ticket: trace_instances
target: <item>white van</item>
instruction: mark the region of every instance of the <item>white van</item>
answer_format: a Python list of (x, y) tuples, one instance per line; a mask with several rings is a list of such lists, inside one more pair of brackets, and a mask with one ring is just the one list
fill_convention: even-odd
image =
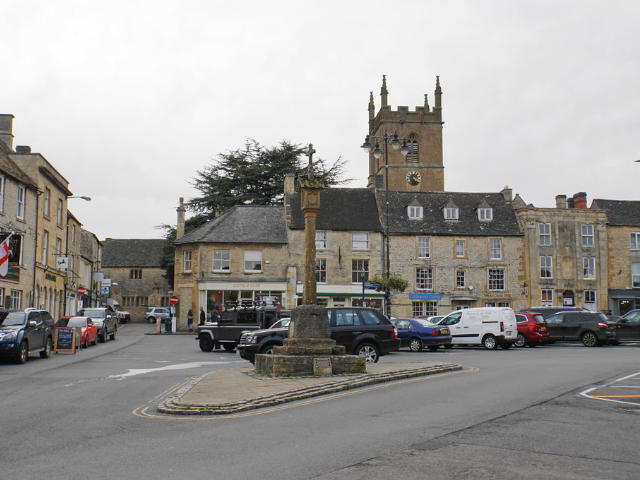
[(452, 337), (452, 345), (483, 345), (486, 349), (495, 350), (499, 344), (504, 349), (510, 348), (517, 337), (517, 326), (515, 314), (511, 308), (501, 307), (487, 307), (483, 308), (469, 308), (452, 312), (439, 321), (438, 325), (449, 326)]

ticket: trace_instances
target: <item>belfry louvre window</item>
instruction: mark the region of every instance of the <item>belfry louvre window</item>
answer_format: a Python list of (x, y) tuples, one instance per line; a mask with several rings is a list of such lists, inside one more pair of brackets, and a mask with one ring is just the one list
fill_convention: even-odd
[(417, 138), (415, 134), (410, 134), (407, 139), (407, 145), (409, 150), (406, 159), (407, 162), (416, 163), (419, 161), (419, 150)]

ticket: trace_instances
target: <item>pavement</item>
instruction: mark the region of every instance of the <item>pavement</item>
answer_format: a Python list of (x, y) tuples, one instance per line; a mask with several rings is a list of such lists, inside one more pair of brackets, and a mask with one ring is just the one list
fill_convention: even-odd
[(435, 363), (383, 363), (367, 364), (367, 373), (317, 377), (281, 377), (273, 378), (257, 374), (249, 368), (226, 369), (212, 372), (192, 380), (168, 397), (158, 405), (158, 410), (164, 414), (185, 415), (219, 415), (232, 414), (253, 409), (263, 408), (304, 399), (368, 386), (380, 383), (416, 377), (439, 374), (461, 370), (462, 366), (451, 363)]

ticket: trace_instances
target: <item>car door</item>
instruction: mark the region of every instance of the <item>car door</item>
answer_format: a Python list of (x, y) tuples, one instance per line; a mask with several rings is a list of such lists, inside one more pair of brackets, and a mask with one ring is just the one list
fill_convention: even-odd
[(469, 343), (468, 337), (466, 337), (466, 331), (461, 324), (462, 311), (458, 311), (450, 314), (440, 321), (439, 325), (446, 326), (450, 328), (453, 343)]
[[(41, 312), (35, 311), (33, 312), (29, 312), (27, 318), (27, 334), (29, 345), (29, 350), (41, 349), (44, 344), (44, 337), (45, 325), (42, 317)], [(36, 323), (33, 326), (32, 323)]]
[(584, 329), (585, 325), (591, 324), (594, 322), (589, 318), (587, 316), (577, 312), (564, 313), (564, 316), (562, 325), (563, 331), (563, 340), (579, 340), (581, 334)]
[(347, 308), (339, 308), (332, 311), (332, 318), (331, 323), (336, 326), (332, 329), (332, 337), (338, 345), (344, 345), (349, 351), (355, 337), (362, 332), (361, 321), (355, 309)]
[(636, 311), (631, 314), (619, 319), (617, 323), (617, 336), (618, 340), (640, 340), (640, 311)]
[(563, 314), (555, 314), (550, 316), (545, 319), (549, 333), (549, 340), (562, 340), (563, 332)]

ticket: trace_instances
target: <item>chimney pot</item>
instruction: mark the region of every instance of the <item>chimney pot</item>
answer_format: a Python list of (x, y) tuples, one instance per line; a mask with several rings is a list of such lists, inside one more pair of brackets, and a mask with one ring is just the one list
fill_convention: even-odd
[(587, 207), (587, 193), (585, 192), (579, 192), (575, 194), (574, 193), (573, 198), (574, 208), (581, 209), (586, 209)]
[(20, 145), (16, 146), (16, 153), (23, 154), (30, 154), (31, 152), (31, 147), (26, 145)]
[(502, 190), (501, 192), (505, 201), (505, 202), (510, 203), (512, 200), (512, 190), (509, 186), (505, 186)]

